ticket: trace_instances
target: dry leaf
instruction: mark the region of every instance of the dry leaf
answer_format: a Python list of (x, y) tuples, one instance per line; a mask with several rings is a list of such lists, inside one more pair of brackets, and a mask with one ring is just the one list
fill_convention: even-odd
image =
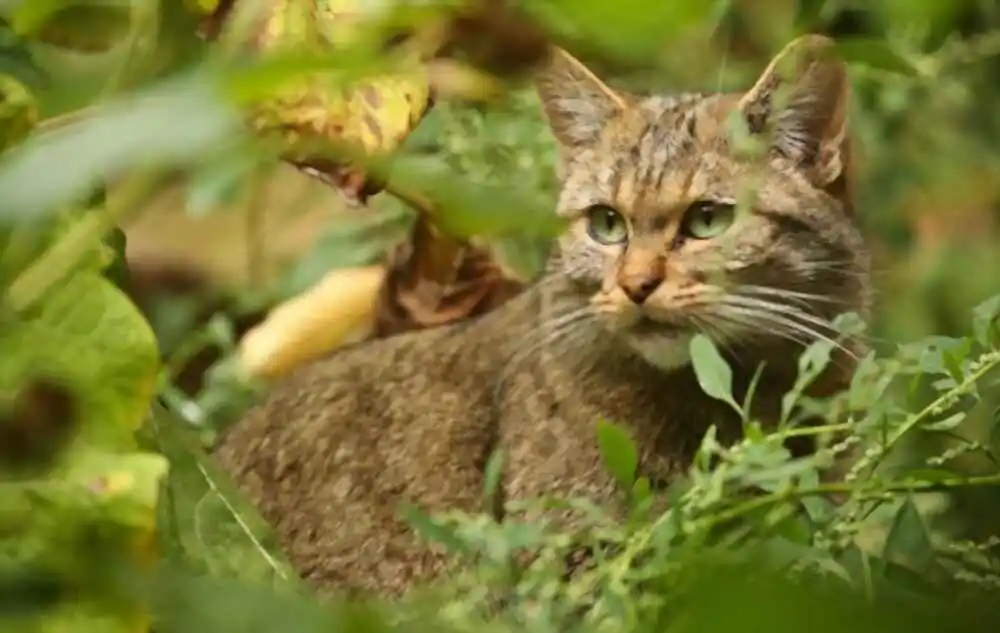
[(424, 214), (415, 222), (410, 241), (399, 246), (393, 257), (378, 299), (375, 334), (381, 337), (408, 330), (432, 327), (487, 313), (520, 292), (523, 286), (520, 282), (506, 277), (488, 249), (461, 242), (436, 230)]
[(385, 269), (380, 266), (334, 269), (309, 290), (283, 303), (273, 310), (263, 322), (248, 332), (241, 341), (239, 353), (244, 369), (257, 378), (272, 379), (286, 374), (300, 364), (321, 356), (346, 343), (364, 339), (370, 334), (374, 322), (375, 302), (385, 275)]

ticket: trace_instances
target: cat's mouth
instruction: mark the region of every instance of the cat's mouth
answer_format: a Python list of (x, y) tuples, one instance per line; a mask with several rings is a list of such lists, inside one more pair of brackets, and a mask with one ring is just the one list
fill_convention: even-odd
[(629, 326), (629, 332), (636, 336), (653, 335), (671, 335), (683, 332), (684, 328), (678, 323), (671, 323), (655, 320), (647, 316), (640, 316), (634, 323)]

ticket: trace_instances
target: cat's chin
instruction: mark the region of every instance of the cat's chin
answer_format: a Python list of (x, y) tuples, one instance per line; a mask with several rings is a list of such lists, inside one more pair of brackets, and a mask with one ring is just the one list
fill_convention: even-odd
[(639, 333), (632, 333), (625, 335), (626, 342), (633, 351), (651, 365), (662, 371), (673, 371), (689, 365), (691, 361), (689, 346), (694, 333), (686, 330), (678, 329), (667, 329), (659, 332)]

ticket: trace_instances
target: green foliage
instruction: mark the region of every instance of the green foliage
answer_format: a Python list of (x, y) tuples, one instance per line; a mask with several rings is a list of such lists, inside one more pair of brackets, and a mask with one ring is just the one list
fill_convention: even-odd
[[(246, 59), (229, 40), (204, 58), (191, 33), (169, 33), (166, 27), (195, 24), (176, 2), (0, 2), (0, 93), (0, 544), (0, 629), (15, 631), (144, 631), (171, 632), (387, 630), (496, 631), (803, 631), (971, 631), (993, 622), (1000, 584), (999, 533), (975, 529), (977, 515), (961, 511), (962, 496), (1000, 487), (1000, 417), (996, 389), (1000, 352), (995, 241), (997, 143), (1000, 135), (993, 109), (999, 15), (994, 8), (941, 0), (886, 4), (864, 14), (878, 28), (839, 44), (856, 80), (858, 132), (868, 149), (860, 195), (863, 221), (882, 255), (902, 261), (881, 283), (887, 299), (876, 329), (881, 348), (863, 360), (848, 391), (821, 402), (807, 397), (808, 388), (832, 359), (835, 340), (815, 341), (800, 358), (798, 381), (785, 399), (781, 428), (765, 431), (733, 393), (733, 371), (710, 339), (698, 335), (689, 348), (700, 388), (745, 416), (743, 440), (726, 447), (709, 431), (691, 468), (665, 491), (638, 474), (641, 450), (615, 421), (596, 421), (595, 442), (629, 504), (628, 520), (578, 499), (547, 500), (581, 509), (587, 518), (574, 532), (453, 512), (429, 516), (410, 506), (400, 511), (426, 539), (455, 552), (456, 573), (444, 586), (395, 604), (320, 603), (307, 594), (254, 509), (211, 464), (202, 443), (253, 394), (225, 362), (216, 365), (204, 391), (187, 401), (172, 384), (175, 366), (205, 345), (233, 351), (233, 328), (220, 317), (177, 347), (162, 369), (152, 328), (122, 291), (129, 285), (121, 223), (172, 175), (183, 181), (191, 214), (210, 214), (276, 161), (276, 147), (243, 134), (238, 109), (311, 72), (332, 71), (330, 90), (393, 66), (380, 47)], [(504, 101), (479, 108), (441, 101), (387, 168), (404, 193), (434, 201), (447, 231), (487, 239), (512, 267), (528, 275), (540, 269), (553, 230), (554, 152), (532, 93), (513, 83)], [(761, 62), (732, 52), (716, 60), (691, 47), (714, 31), (738, 50), (773, 49), (791, 28), (831, 28), (851, 3), (802, 1), (756, 16), (730, 3), (555, 1), (523, 3), (523, 10), (550, 31), (606, 64), (655, 65), (659, 85), (715, 89), (750, 80)], [(378, 261), (413, 217), (382, 202), (377, 217), (332, 224), (329, 234), (276, 284), (285, 295), (303, 288), (330, 267)], [(947, 248), (899, 211), (929, 206), (935, 214), (965, 207), (988, 208), (939, 223), (946, 227), (979, 220), (987, 238)], [(488, 461), (483, 493), (490, 500), (501, 491), (502, 452)], [(84, 118), (36, 127), (39, 114), (65, 114), (83, 102), (93, 107)], [(592, 549), (592, 562), (567, 577), (564, 560), (582, 544)], [(794, 458), (785, 443), (802, 438), (817, 440), (816, 454)], [(838, 458), (858, 454), (843, 479), (828, 478)], [(446, 16), (449, 3), (436, 3), (412, 19)], [(960, 13), (982, 27), (974, 34), (956, 20)], [(527, 554), (535, 561), (522, 571), (510, 564)], [(844, 331), (860, 326), (847, 316), (837, 324)], [(156, 391), (171, 410), (151, 404)], [(206, 13), (215, 3), (191, 2)]]
[(165, 530), (163, 543), (172, 549), (171, 560), (184, 561), (191, 568), (221, 576), (241, 579), (257, 583), (270, 583), (276, 588), (295, 588), (298, 579), (274, 543), (269, 531), (249, 504), (237, 494), (225, 476), (219, 473), (211, 463), (192, 431), (160, 408), (156, 408), (150, 424), (151, 443), (170, 459), (171, 475), (164, 489), (164, 498), (160, 510), (160, 527)]
[(597, 426), (597, 441), (607, 470), (612, 474), (623, 489), (630, 490), (635, 482), (638, 462), (637, 450), (632, 440), (624, 429), (601, 419)]

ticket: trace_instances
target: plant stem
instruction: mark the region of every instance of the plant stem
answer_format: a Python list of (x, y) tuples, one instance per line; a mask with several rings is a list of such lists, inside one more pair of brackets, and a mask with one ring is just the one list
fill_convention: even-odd
[(847, 483), (827, 483), (805, 488), (790, 488), (751, 499), (741, 504), (695, 521), (698, 529), (706, 529), (718, 524), (734, 519), (770, 505), (815, 496), (823, 496), (840, 493), (854, 493), (865, 492), (866, 488), (870, 488), (869, 492), (886, 493), (926, 493), (961, 488), (1000, 484), (1000, 473), (988, 475), (946, 478), (933, 481), (912, 481), (882, 482), (876, 487)]
[(780, 433), (780, 437), (784, 439), (792, 437), (798, 437), (816, 435), (827, 433), (837, 433), (851, 430), (855, 427), (853, 423), (840, 423), (836, 424), (817, 426), (809, 426), (790, 429)]
[(874, 471), (897, 443), (907, 434), (917, 427), (933, 414), (946, 406), (949, 402), (966, 393), (991, 370), (1000, 365), (1000, 350), (993, 350), (980, 356), (981, 365), (974, 371), (965, 376), (962, 382), (939, 396), (932, 403), (915, 413), (911, 413), (907, 418), (886, 440), (882, 446), (880, 452), (869, 459), (866, 465), (870, 473)]

